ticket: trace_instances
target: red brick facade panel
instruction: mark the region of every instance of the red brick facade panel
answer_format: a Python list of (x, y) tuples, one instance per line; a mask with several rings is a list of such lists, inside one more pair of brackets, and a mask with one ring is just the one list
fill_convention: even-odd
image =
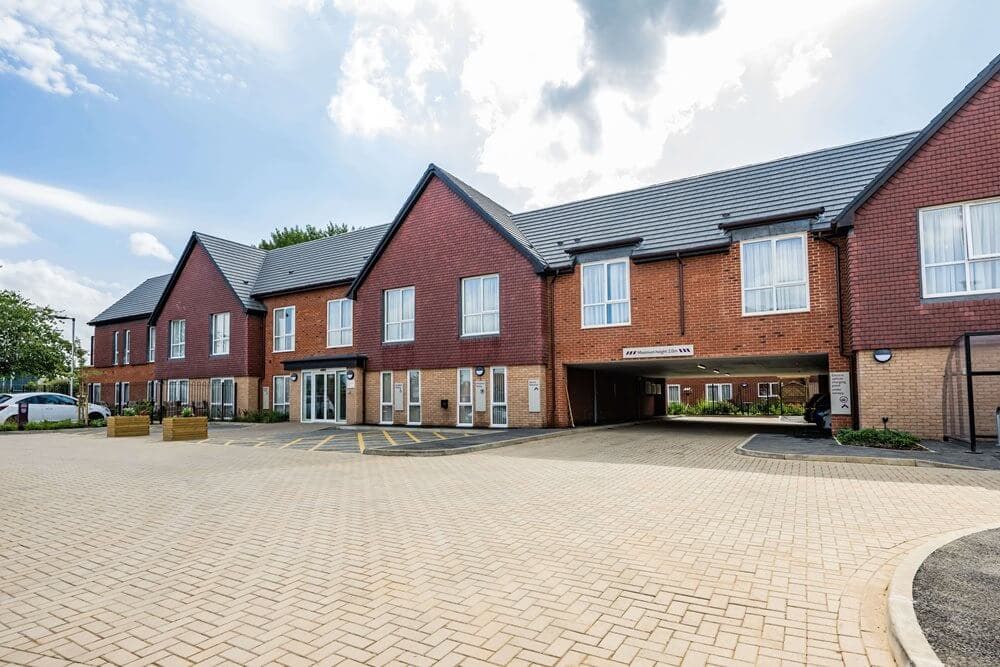
[[(529, 261), (441, 181), (433, 177), (358, 290), (355, 314), (355, 339), (360, 351), (368, 356), (368, 369), (441, 368), (462, 366), (525, 365), (546, 363), (547, 355), (547, 327), (544, 279), (535, 273)], [(460, 336), (460, 292), (461, 278), (499, 273), (500, 335), (473, 338)], [(406, 343), (383, 343), (383, 290), (414, 286), (415, 290), (415, 341)]]
[(130, 354), (129, 365), (147, 364), (148, 321), (146, 317), (110, 324), (99, 324), (94, 327), (93, 353), (91, 364), (94, 368), (113, 367), (114, 332), (119, 332), (119, 354), (118, 365), (124, 365), (125, 341), (126, 331), (130, 331)]
[(852, 294), (852, 347), (857, 350), (885, 347), (928, 347), (948, 345), (958, 336), (967, 331), (1000, 329), (1000, 295), (935, 301), (922, 299), (919, 251), (918, 212), (920, 208), (1000, 196), (1000, 77), (994, 77), (962, 108), (856, 213), (853, 232), (850, 238), (850, 282)]
[[(202, 246), (196, 243), (183, 266), (156, 322), (157, 347), (155, 376), (159, 379), (258, 376), (262, 373), (260, 332), (264, 329), (259, 314), (245, 312), (241, 303)], [(211, 314), (230, 313), (230, 350), (228, 355), (211, 355)], [(183, 319), (186, 323), (186, 336), (185, 357), (181, 359), (170, 359), (170, 321)]]

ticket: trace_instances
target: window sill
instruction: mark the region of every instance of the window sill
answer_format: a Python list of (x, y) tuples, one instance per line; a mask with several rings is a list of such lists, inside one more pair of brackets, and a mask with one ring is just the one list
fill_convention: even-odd
[(753, 317), (770, 316), (783, 315), (807, 313), (811, 311), (811, 308), (806, 308), (802, 309), (758, 312), (756, 313), (751, 313), (743, 312), (741, 317)]
[(326, 348), (329, 349), (335, 349), (352, 348), (353, 346), (353, 342), (348, 344), (334, 345), (327, 345)]
[(392, 340), (394, 341), (383, 340), (382, 343), (384, 345), (393, 346), (411, 344), (415, 342), (415, 339), (405, 339), (401, 340)]
[(489, 332), (491, 333), (468, 334), (464, 334), (464, 333), (460, 335), (460, 340), (476, 340), (494, 338), (500, 338), (500, 332)]
[(600, 329), (622, 327), (626, 327), (631, 326), (631, 321), (627, 321), (629, 322), (606, 324), (586, 325), (581, 325), (581, 329), (587, 330), (588, 329)]

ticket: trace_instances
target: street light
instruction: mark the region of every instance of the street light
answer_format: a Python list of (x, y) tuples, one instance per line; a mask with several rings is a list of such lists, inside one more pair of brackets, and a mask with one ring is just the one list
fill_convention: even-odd
[(71, 363), (71, 370), (69, 382), (69, 394), (75, 398), (74, 389), (74, 376), (76, 368), (77, 355), (76, 350), (75, 323), (75, 317), (59, 315), (54, 315), (55, 318), (63, 320), (71, 320), (71, 342), (72, 346)]

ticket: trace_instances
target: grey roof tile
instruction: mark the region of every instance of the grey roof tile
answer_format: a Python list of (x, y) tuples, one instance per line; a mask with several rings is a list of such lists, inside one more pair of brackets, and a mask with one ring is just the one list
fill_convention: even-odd
[(252, 289), (265, 258), (265, 250), (198, 232), (194, 234), (219, 268), (223, 275), (245, 307), (251, 310), (266, 310), (262, 304), (251, 297)]
[(628, 237), (643, 237), (636, 253), (654, 253), (688, 249), (724, 242), (729, 238), (717, 225), (728, 219), (734, 220), (820, 207), (825, 209), (815, 223), (815, 228), (825, 228), (858, 193), (897, 156), (917, 133), (906, 133), (817, 151), (758, 164), (682, 179), (629, 191), (512, 215), (512, 220), (551, 267), (569, 266), (573, 258), (563, 250), (574, 246), (605, 242)]
[(171, 273), (147, 279), (87, 323), (91, 325), (142, 317), (151, 314), (169, 281)]

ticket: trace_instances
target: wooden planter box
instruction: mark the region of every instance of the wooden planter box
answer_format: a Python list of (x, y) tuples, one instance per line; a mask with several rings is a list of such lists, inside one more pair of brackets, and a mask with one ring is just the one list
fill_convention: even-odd
[(137, 416), (112, 416), (107, 418), (107, 437), (125, 437), (149, 435), (150, 429), (150, 420), (148, 415), (139, 415)]
[(208, 418), (205, 416), (195, 416), (193, 417), (167, 417), (163, 419), (163, 441), (198, 440), (208, 439)]

